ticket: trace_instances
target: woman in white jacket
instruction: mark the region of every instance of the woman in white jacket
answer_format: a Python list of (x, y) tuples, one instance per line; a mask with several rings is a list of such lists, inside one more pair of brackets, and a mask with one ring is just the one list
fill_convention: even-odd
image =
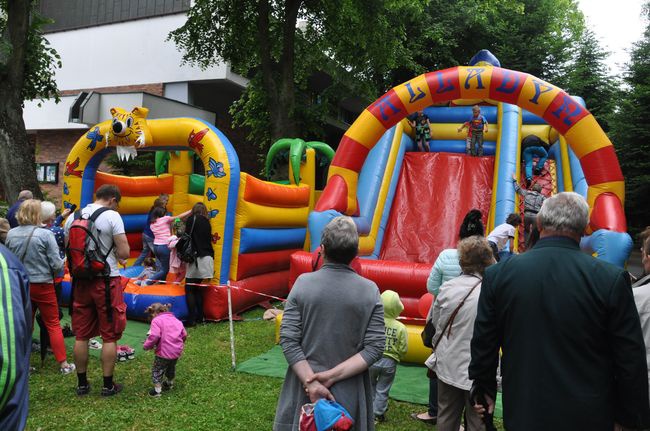
[(483, 237), (473, 236), (460, 241), (458, 245), (459, 260), (462, 271), (461, 275), (443, 284), (433, 305), (432, 320), (436, 330), (433, 342), (435, 350), (436, 360), (431, 369), (437, 373), (438, 387), (438, 408), (437, 427), (438, 431), (458, 431), (464, 409), (467, 419), (467, 431), (485, 430), (480, 418), (475, 412), (469, 399), (469, 391), (472, 385), (468, 375), (468, 368), (471, 357), (470, 348), (481, 285), (482, 277), (486, 268), (495, 262), (489, 245)]

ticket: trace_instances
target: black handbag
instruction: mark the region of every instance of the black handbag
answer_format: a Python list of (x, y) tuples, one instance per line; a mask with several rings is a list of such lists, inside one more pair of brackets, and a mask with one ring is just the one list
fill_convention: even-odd
[(429, 348), (433, 348), (433, 338), (435, 334), (435, 327), (432, 322), (433, 321), (428, 319), (421, 334), (422, 341), (424, 346)]
[(193, 263), (197, 260), (198, 252), (194, 244), (192, 235), (194, 227), (197, 221), (195, 215), (194, 218), (191, 229), (189, 233), (184, 232), (179, 239), (175, 247), (179, 258), (182, 262)]

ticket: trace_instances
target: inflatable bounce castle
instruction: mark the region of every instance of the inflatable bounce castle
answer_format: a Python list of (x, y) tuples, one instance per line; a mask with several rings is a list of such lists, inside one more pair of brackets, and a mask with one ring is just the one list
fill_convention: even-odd
[[(263, 181), (240, 171), (238, 157), (228, 139), (212, 125), (193, 118), (147, 119), (147, 108), (137, 107), (130, 112), (117, 108), (111, 109), (112, 120), (94, 126), (78, 140), (68, 157), (65, 166), (63, 192), (64, 208), (74, 204), (81, 208), (93, 201), (95, 190), (103, 184), (116, 184), (123, 194), (119, 210), (124, 222), (132, 258), (138, 257), (142, 248), (141, 235), (154, 200), (162, 193), (170, 194), (168, 209), (173, 215), (188, 210), (197, 202), (203, 202), (208, 208), (212, 234), (215, 268), (212, 285), (204, 289), (206, 319), (220, 320), (228, 317), (226, 283), (235, 287), (232, 297), (234, 313), (267, 301), (270, 296), (259, 296), (257, 292), (272, 296), (285, 297), (288, 291), (289, 255), (305, 247), (308, 214), (313, 208), (316, 197), (315, 183), (316, 151), (310, 146), (298, 146), (300, 151), (299, 162), (290, 164), (299, 170), (286, 185)], [(187, 313), (184, 286), (178, 282), (141, 286), (125, 279), (125, 299), (127, 303), (127, 315), (131, 318), (145, 318), (144, 311), (152, 302), (171, 303), (175, 314), (182, 319)], [(130, 177), (115, 175), (99, 171), (100, 164), (108, 154), (115, 151), (121, 159), (135, 158), (140, 151), (165, 151), (169, 154), (164, 173), (150, 176)], [(202, 163), (204, 172), (194, 173), (194, 153)], [(137, 275), (139, 268), (127, 268), (123, 275), (130, 277)], [(69, 282), (64, 284), (64, 297), (69, 296)]]
[[(216, 320), (228, 317), (226, 283), (234, 287), (232, 299), (235, 314), (265, 301), (270, 297), (284, 297), (298, 274), (312, 270), (312, 251), (318, 247), (322, 229), (333, 218), (342, 214), (352, 216), (360, 235), (360, 271), (381, 288), (398, 291), (406, 308), (401, 316), (409, 325), (409, 351), (406, 361), (421, 362), (429, 355), (418, 337), (432, 298), (426, 293), (426, 280), (439, 251), (456, 246), (459, 227), (466, 212), (475, 207), (483, 212), (487, 231), (504, 222), (508, 213), (523, 210), (512, 184), (511, 174), (521, 175), (521, 139), (535, 134), (551, 145), (543, 176), (535, 178), (547, 195), (567, 190), (583, 194), (590, 206), (590, 223), (581, 247), (599, 258), (623, 266), (632, 246), (623, 211), (624, 181), (613, 146), (581, 99), (526, 73), (504, 69), (488, 51), (481, 51), (468, 65), (426, 73), (393, 88), (365, 109), (344, 135), (329, 168), (327, 184), (322, 193), (316, 190), (316, 154), (315, 147), (286, 140), (289, 181), (285, 184), (264, 181), (240, 171), (237, 155), (227, 138), (211, 124), (189, 118), (147, 120), (147, 108), (112, 109), (112, 120), (96, 125), (77, 142), (65, 163), (64, 206), (84, 206), (93, 201), (94, 190), (106, 183), (119, 185), (123, 195), (120, 207), (133, 257), (141, 252), (141, 233), (154, 199), (161, 193), (170, 194), (169, 210), (175, 215), (202, 201), (209, 210), (215, 266), (213, 284), (205, 289), (205, 317)], [(173, 302), (173, 310), (181, 319), (186, 312), (183, 286), (175, 282), (142, 287), (128, 281), (125, 291), (129, 317), (142, 319), (145, 308), (154, 301)], [(113, 150), (122, 158), (136, 157), (139, 151), (169, 151), (165, 172), (145, 177), (125, 177), (97, 171), (101, 161)], [(482, 158), (465, 155), (465, 137), (457, 128), (471, 117), (471, 105), (478, 104), (490, 125)], [(430, 119), (433, 138), (429, 153), (418, 152), (407, 116), (421, 110)], [(193, 153), (201, 162), (203, 169), (194, 173)]]

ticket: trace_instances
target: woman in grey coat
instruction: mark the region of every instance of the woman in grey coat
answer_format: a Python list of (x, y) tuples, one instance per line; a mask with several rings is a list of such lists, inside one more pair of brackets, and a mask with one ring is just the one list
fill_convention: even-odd
[(349, 217), (337, 217), (326, 226), (322, 234), (322, 251), (326, 263), (319, 271), (300, 275), (287, 299), (280, 332), (280, 343), (289, 366), (279, 399), (273, 429), (277, 431), (287, 431), (298, 430), (301, 407), (305, 404), (323, 398), (334, 399), (349, 411), (355, 422), (354, 429), (360, 431), (374, 430), (374, 419), (371, 386), (367, 369), (382, 356), (385, 343), (383, 305), (376, 284), (358, 275), (348, 265), (357, 254), (358, 238), (356, 227)]
[(13, 252), (23, 264), (28, 275), (30, 284), (29, 290), (32, 307), (32, 319), (36, 310), (40, 311), (41, 317), (48, 333), (54, 356), (59, 365), (61, 374), (69, 374), (75, 371), (75, 365), (67, 362), (67, 354), (59, 318), (59, 311), (54, 282), (55, 275), (59, 274), (63, 269), (64, 262), (59, 253), (59, 249), (54, 234), (50, 230), (41, 228), (41, 201), (32, 199), (28, 199), (21, 204), (16, 214), (16, 218), (20, 226), (11, 229), (8, 233), (6, 241), (7, 248)]

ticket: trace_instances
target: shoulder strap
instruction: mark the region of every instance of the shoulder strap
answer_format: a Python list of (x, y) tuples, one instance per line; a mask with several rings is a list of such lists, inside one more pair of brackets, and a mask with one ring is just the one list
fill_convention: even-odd
[(649, 274), (638, 280), (633, 284), (632, 283), (632, 288), (640, 287), (641, 286), (645, 284), (649, 281), (650, 281), (650, 274)]
[[(88, 220), (94, 223), (95, 223), (99, 216), (110, 209), (110, 208), (103, 206), (93, 212), (91, 216), (90, 216)], [(103, 257), (104, 261), (106, 261), (109, 255), (112, 251), (115, 246), (114, 241), (113, 241), (111, 246)], [(98, 243), (103, 245), (100, 238), (98, 237), (97, 239)], [(101, 249), (99, 251), (101, 254)]]
[(448, 338), (450, 336), (451, 328), (453, 321), (458, 313), (460, 309), (464, 304), (466, 300), (471, 294), (474, 290), (483, 280), (479, 278), (479, 279), (474, 285), (463, 299), (452, 313), (450, 317), (443, 328), (437, 340), (433, 346), (434, 353), (437, 347), (445, 333), (449, 328)]
[(192, 215), (193, 219), (192, 220), (192, 226), (189, 234), (192, 239), (192, 236), (193, 230), (195, 226), (197, 221), (197, 217), (196, 215)]
[(29, 245), (35, 231), (35, 230), (39, 228), (36, 225), (31, 232), (27, 240), (24, 251), (21, 256), (20, 261), (23, 262), (28, 250)]
[[(192, 227), (191, 227), (189, 235), (190, 239), (190, 241), (193, 245), (195, 254), (198, 253), (198, 249), (194, 241), (193, 236), (193, 230), (197, 222), (198, 215), (194, 214), (193, 216), (192, 214), (193, 220)], [(198, 257), (194, 262), (198, 269)]]
[(89, 219), (91, 221), (94, 223), (100, 215), (109, 210), (110, 210), (110, 208), (102, 206), (93, 212)]

